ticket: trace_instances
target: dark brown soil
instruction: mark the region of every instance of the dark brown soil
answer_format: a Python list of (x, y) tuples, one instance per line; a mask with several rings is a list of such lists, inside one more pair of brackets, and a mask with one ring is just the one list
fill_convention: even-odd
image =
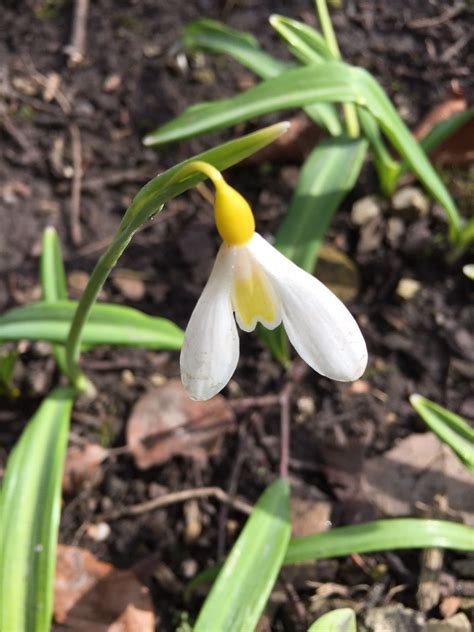
[[(61, 235), (68, 273), (90, 272), (134, 194), (152, 175), (201, 150), (232, 136), (232, 131), (155, 150), (142, 148), (142, 135), (198, 101), (232, 95), (253, 80), (249, 72), (224, 57), (185, 60), (178, 43), (184, 23), (203, 15), (258, 34), (267, 50), (287, 56), (266, 20), (274, 12), (315, 23), (310, 2), (230, 2), (96, 1), (90, 7), (85, 64), (69, 69), (64, 49), (70, 38), (73, 4), (64, 0), (3, 2), (0, 27), (0, 311), (39, 299), (38, 266), (42, 228), (53, 223)], [(470, 418), (474, 418), (472, 386), (474, 350), (472, 286), (460, 271), (468, 259), (447, 263), (446, 223), (436, 205), (429, 216), (402, 220), (399, 239), (389, 237), (389, 207), (372, 239), (350, 221), (351, 202), (377, 189), (370, 166), (332, 223), (328, 240), (344, 250), (359, 267), (362, 288), (350, 306), (363, 328), (371, 357), (362, 389), (329, 381), (308, 370), (293, 387), (292, 410), (291, 473), (295, 496), (331, 501), (333, 525), (361, 522), (381, 515), (357, 488), (365, 459), (386, 452), (401, 438), (426, 430), (409, 405), (407, 397), (416, 391)], [(278, 473), (279, 408), (250, 406), (238, 411), (238, 431), (227, 435), (220, 451), (204, 465), (180, 456), (143, 473), (125, 453), (104, 462), (101, 481), (64, 498), (60, 541), (85, 546), (102, 559), (124, 568), (152, 559), (168, 567), (176, 582), (148, 573), (161, 630), (173, 630), (183, 611), (194, 617), (201, 601), (184, 602), (177, 586), (188, 579), (187, 569), (201, 570), (218, 558), (218, 532), (227, 529), (215, 501), (200, 502), (203, 534), (191, 544), (184, 543), (183, 505), (111, 522), (112, 533), (105, 542), (93, 542), (80, 528), (102, 510), (144, 502), (162, 489), (169, 491), (212, 485), (234, 490), (251, 504)], [(334, 23), (345, 59), (373, 71), (394, 100), (407, 124), (413, 127), (434, 106), (448, 97), (453, 86), (472, 99), (474, 84), (468, 52), (473, 10), (468, 8), (445, 20), (445, 2), (366, 2), (351, 0), (334, 13)], [(132, 302), (110, 281), (100, 299), (130, 305), (148, 313), (171, 318), (184, 328), (205, 281), (218, 244), (208, 204), (194, 191), (170, 203), (164, 213), (141, 231), (118, 264), (120, 269), (135, 270), (147, 289), (142, 301)], [(178, 374), (177, 354), (101, 348), (84, 356), (83, 367), (99, 390), (96, 401), (78, 401), (73, 417), (72, 443), (93, 441), (114, 449), (124, 445), (126, 422), (133, 404), (150, 386), (150, 376), (159, 373), (169, 378)], [(298, 591), (275, 609), (271, 630), (299, 630), (335, 602), (330, 600), (311, 614), (309, 580), (334, 582), (348, 587), (348, 599), (362, 609), (395, 601), (417, 608), (415, 593), (420, 566), (418, 553), (364, 556), (365, 567), (352, 558), (325, 562), (289, 580)], [(0, 447), (4, 459), (37, 404), (58, 378), (44, 345), (22, 345), (16, 379), (22, 397), (0, 403)], [(244, 166), (233, 169), (228, 178), (252, 201), (261, 233), (273, 233), (285, 212), (297, 174), (297, 165), (281, 164), (259, 168)], [(240, 365), (228, 396), (253, 398), (279, 392), (289, 379), (254, 336), (243, 335)], [(71, 192), (72, 136), (79, 130), (83, 172), (80, 211), (81, 243), (72, 243)], [(417, 279), (422, 287), (412, 300), (402, 300), (395, 292), (401, 278)], [(44, 89), (54, 72), (61, 78), (56, 98), (48, 101)], [(463, 555), (448, 554), (444, 571), (456, 577), (455, 562)], [(467, 193), (462, 189), (458, 197), (464, 213), (470, 212)], [(392, 587), (405, 583), (408, 588), (390, 598)], [(230, 510), (228, 518), (242, 523), (242, 516)], [(368, 584), (368, 594), (356, 593), (359, 584)], [(257, 122), (237, 129), (239, 134), (255, 127)], [(304, 413), (308, 401), (314, 402), (314, 412)], [(384, 567), (381, 577), (368, 569)]]

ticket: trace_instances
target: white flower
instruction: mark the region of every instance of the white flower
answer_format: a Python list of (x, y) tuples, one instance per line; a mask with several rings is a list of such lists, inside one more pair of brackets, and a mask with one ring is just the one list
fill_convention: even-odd
[(207, 400), (216, 394), (228, 383), (236, 368), (239, 356), (239, 339), (236, 323), (245, 331), (254, 331), (258, 321), (270, 329), (275, 329), (282, 321), (292, 345), (309, 366), (326, 377), (341, 381), (350, 381), (360, 378), (367, 364), (367, 349), (358, 325), (344, 304), (327, 288), (313, 276), (301, 269), (279, 252), (255, 231), (253, 216), (245, 200), (221, 178), (213, 178), (216, 189), (215, 215), (217, 227), (224, 241), (218, 253), (212, 272), (188, 324), (180, 359), (182, 381), (190, 397), (197, 400)]

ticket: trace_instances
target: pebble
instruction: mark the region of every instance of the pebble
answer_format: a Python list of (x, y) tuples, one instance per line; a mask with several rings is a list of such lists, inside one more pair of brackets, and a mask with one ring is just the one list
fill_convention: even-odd
[(354, 224), (360, 226), (367, 224), (370, 221), (380, 216), (382, 208), (381, 199), (374, 195), (369, 195), (361, 198), (354, 203), (351, 210), (351, 219)]
[(392, 206), (399, 216), (409, 220), (412, 220), (427, 216), (430, 208), (430, 202), (427, 196), (419, 189), (415, 187), (408, 186), (398, 190), (394, 195), (392, 199)]
[(413, 279), (407, 278), (402, 278), (399, 282), (396, 289), (396, 294), (400, 297), (405, 300), (409, 300), (413, 298), (418, 292), (421, 288), (421, 284), (417, 281)]
[(88, 526), (86, 531), (88, 536), (93, 540), (97, 542), (102, 542), (106, 540), (109, 536), (111, 532), (111, 529), (108, 523), (104, 522), (101, 522), (97, 524), (91, 524)]

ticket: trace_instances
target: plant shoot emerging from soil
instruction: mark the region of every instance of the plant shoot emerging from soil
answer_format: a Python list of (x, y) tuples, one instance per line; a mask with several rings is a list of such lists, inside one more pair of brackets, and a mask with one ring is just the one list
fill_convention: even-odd
[(313, 276), (300, 268), (280, 253), (255, 231), (255, 220), (249, 204), (238, 192), (226, 183), (220, 172), (209, 164), (198, 161), (188, 164), (187, 169), (203, 171), (212, 181), (216, 189), (214, 209), (216, 227), (223, 241), (208, 281), (190, 319), (186, 332), (180, 360), (182, 381), (192, 399), (207, 400), (221, 390), (229, 381), (236, 368), (239, 356), (239, 339), (236, 324), (244, 331), (251, 332), (259, 322), (269, 329), (274, 329), (282, 322), (294, 347), (307, 364), (320, 374), (339, 381), (350, 381), (358, 379), (364, 371), (367, 363), (367, 349), (359, 327), (347, 308), (332, 292)]

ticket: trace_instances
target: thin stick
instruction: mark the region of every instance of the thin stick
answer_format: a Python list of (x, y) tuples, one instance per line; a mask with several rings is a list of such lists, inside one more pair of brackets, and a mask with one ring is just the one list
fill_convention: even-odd
[(70, 128), (72, 143), (73, 175), (71, 187), (71, 240), (76, 247), (82, 243), (82, 234), (80, 222), (81, 189), (83, 172), (82, 163), (82, 149), (80, 133), (78, 126), (73, 123)]
[(290, 443), (290, 400), (293, 387), (292, 383), (288, 382), (282, 390), (280, 397), (281, 413), (281, 429), (280, 474), (280, 478), (288, 478)]
[(253, 509), (251, 505), (241, 500), (232, 497), (219, 487), (203, 487), (189, 490), (184, 490), (163, 495), (149, 501), (126, 507), (113, 511), (100, 514), (94, 518), (94, 522), (109, 522), (127, 516), (138, 515), (159, 509), (173, 504), (180, 503), (193, 499), (213, 497), (221, 502), (229, 504), (235, 509), (247, 515), (251, 513)]
[(76, 0), (75, 5), (73, 18), (72, 33), (70, 44), (64, 49), (66, 54), (69, 56), (69, 65), (74, 66), (79, 65), (84, 60), (86, 39), (86, 28), (89, 5), (89, 0)]

